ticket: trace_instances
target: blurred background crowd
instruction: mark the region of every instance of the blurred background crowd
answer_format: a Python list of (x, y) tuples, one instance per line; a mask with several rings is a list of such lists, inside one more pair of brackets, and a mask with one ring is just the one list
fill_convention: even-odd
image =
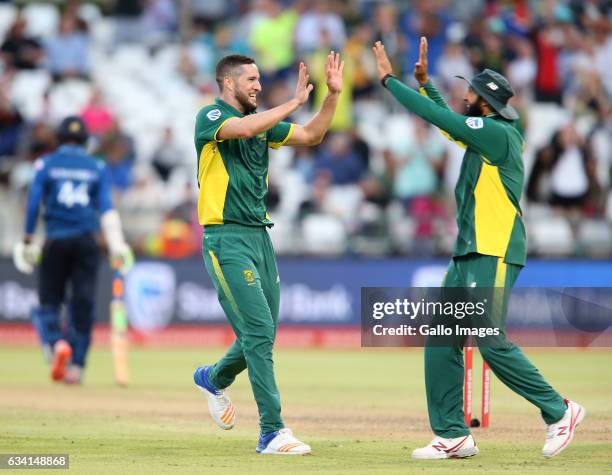
[(345, 87), (331, 131), (319, 148), (287, 148), (271, 152), (269, 208), (276, 225), (271, 233), (278, 253), (293, 255), (430, 256), (450, 254), (456, 232), (453, 191), (463, 151), (429, 125), (408, 115), (380, 86), (370, 46), (381, 39), (404, 80), (416, 86), (411, 76), (421, 34), (428, 37), (430, 76), (455, 110), (462, 113), (465, 84), (454, 75), (470, 76), (486, 67), (506, 74), (515, 90), (514, 106), (521, 112), (521, 126), (525, 136), (526, 191), (522, 202), (531, 255), (612, 257), (612, 73), (612, 2), (608, 0), (180, 0), (95, 1), (0, 2), (0, 254), (7, 254), (22, 233), (23, 211), (35, 160), (55, 147), (54, 127), (68, 114), (81, 114), (92, 134), (88, 148), (111, 168), (116, 203), (122, 216), (127, 237), (140, 255), (180, 258), (200, 253), (200, 232), (195, 212), (197, 189), (193, 131), (196, 112), (218, 94), (213, 71), (218, 58), (230, 53), (252, 54), (261, 69), (263, 90), (258, 99), (260, 110), (278, 105), (292, 96), (299, 60), (307, 63), (315, 89), (310, 105), (290, 119), (302, 123), (317, 110), (326, 92), (323, 65), (328, 50), (340, 51), (346, 61)]

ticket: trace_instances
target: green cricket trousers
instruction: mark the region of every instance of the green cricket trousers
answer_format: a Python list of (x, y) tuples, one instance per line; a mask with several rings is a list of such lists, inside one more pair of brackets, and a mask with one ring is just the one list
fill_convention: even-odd
[(280, 283), (273, 247), (266, 228), (233, 224), (205, 226), (203, 237), (203, 254), (205, 265), (218, 293), (219, 301), (236, 335), (236, 339), (223, 358), (214, 365), (209, 377), (211, 382), (219, 389), (227, 388), (244, 369), (248, 369), (248, 375), (259, 412), (261, 432), (265, 434), (283, 428), (280, 398), (274, 377), (273, 350), (279, 313)]
[[(497, 299), (497, 311), (491, 312), (494, 326), (501, 330), (502, 334), (498, 344), (488, 347), (480, 347), (480, 353), (493, 372), (505, 385), (540, 409), (544, 421), (548, 424), (556, 422), (562, 418), (566, 409), (564, 400), (545, 380), (536, 368), (527, 358), (519, 348), (506, 339), (504, 331), (510, 291), (523, 267), (504, 263), (503, 258), (478, 254), (470, 254), (451, 259), (443, 285), (445, 287), (475, 287), (492, 288)], [(424, 349), (425, 381), (430, 425), (436, 435), (446, 438), (465, 436), (470, 432), (464, 421), (463, 396), (464, 365), (463, 360), (463, 344), (454, 347), (428, 346)]]

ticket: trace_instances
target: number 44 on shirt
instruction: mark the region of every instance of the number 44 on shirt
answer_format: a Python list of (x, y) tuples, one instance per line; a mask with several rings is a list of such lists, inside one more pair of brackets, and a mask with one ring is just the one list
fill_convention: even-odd
[(57, 198), (58, 202), (71, 209), (75, 205), (87, 206), (90, 200), (87, 183), (83, 182), (76, 185), (72, 181), (68, 180), (61, 185)]

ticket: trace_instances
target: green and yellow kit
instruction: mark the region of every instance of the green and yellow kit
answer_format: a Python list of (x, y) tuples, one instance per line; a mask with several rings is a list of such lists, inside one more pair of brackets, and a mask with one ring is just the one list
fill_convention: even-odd
[(283, 428), (279, 393), (274, 378), (272, 352), (278, 320), (280, 293), (280, 282), (273, 247), (266, 228), (273, 224), (266, 210), (266, 198), (268, 190), (268, 148), (278, 148), (288, 141), (293, 129), (293, 124), (282, 122), (253, 138), (220, 140), (217, 133), (231, 117), (244, 117), (239, 111), (219, 98), (214, 104), (203, 108), (196, 117), (195, 142), (198, 158), (198, 181), (199, 187), (198, 210), (199, 223), (204, 226), (203, 239), (203, 255), (206, 268), (216, 288), (220, 303), (236, 335), (236, 340), (222, 359), (216, 363), (208, 378), (219, 390), (228, 387), (239, 373), (248, 368), (248, 375), (259, 410), (261, 431), (267, 433)]
[(200, 224), (204, 226), (230, 223), (251, 226), (268, 226), (272, 224), (266, 210), (266, 199), (268, 188), (268, 148), (280, 148), (291, 136), (293, 124), (281, 122), (267, 131), (248, 139), (219, 140), (216, 135), (226, 121), (234, 117), (243, 117), (242, 113), (219, 98), (214, 104), (203, 108), (197, 115), (195, 130), (195, 143), (198, 159), (197, 163), (199, 192), (198, 205), (198, 215)]
[[(523, 188), (524, 170), (522, 159), (523, 139), (515, 124), (496, 114), (486, 117), (468, 117), (452, 111), (431, 82), (426, 83), (418, 93), (394, 78), (388, 78), (386, 86), (393, 96), (406, 108), (437, 127), (449, 138), (466, 149), (456, 187), (458, 237), (443, 285), (447, 287), (475, 287), (496, 288), (495, 296), (500, 300), (498, 310), (491, 315), (502, 336), (494, 347), (481, 347), (480, 352), (495, 374), (504, 384), (539, 408), (546, 423), (550, 424), (561, 419), (565, 411), (564, 399), (551, 387), (518, 347), (506, 339), (504, 330), (509, 293), (526, 261), (526, 237), (519, 203)], [(430, 425), (436, 435), (447, 438), (461, 437), (470, 433), (464, 421), (462, 387), (464, 374), (462, 347), (439, 347), (428, 345), (425, 349), (425, 381)]]
[(524, 179), (522, 155), (524, 140), (514, 122), (509, 121), (496, 114), (488, 117), (468, 117), (452, 112), (430, 81), (421, 88), (421, 94), (431, 99), (415, 97), (417, 93), (391, 77), (386, 86), (400, 102), (416, 114), (438, 127), (451, 139), (466, 149), (455, 191), (457, 206), (457, 216), (458, 234), (453, 256), (461, 256), (473, 253), (501, 257), (506, 263), (524, 266), (526, 257), (526, 239), (520, 203)]

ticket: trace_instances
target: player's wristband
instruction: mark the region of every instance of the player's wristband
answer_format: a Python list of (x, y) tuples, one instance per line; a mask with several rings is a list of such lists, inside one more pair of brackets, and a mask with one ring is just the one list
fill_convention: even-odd
[(386, 83), (389, 78), (394, 78), (396, 77), (392, 74), (387, 74), (381, 79), (381, 83), (386, 89)]

